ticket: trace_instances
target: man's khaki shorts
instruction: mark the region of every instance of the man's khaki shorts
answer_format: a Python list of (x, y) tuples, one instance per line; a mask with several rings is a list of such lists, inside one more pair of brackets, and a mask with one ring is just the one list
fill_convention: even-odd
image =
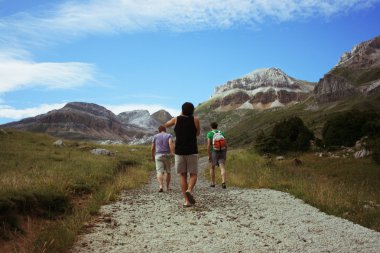
[(156, 157), (155, 158), (156, 168), (157, 173), (171, 173), (171, 159), (170, 155), (164, 154), (158, 154), (154, 156)]
[(183, 173), (197, 174), (198, 170), (198, 154), (186, 155), (177, 155), (176, 153), (175, 158), (175, 167), (178, 174)]

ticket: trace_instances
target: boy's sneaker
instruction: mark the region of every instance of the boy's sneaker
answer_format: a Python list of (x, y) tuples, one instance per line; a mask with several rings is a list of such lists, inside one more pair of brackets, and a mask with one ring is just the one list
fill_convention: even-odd
[(226, 189), (226, 183), (222, 183), (222, 188), (225, 189)]

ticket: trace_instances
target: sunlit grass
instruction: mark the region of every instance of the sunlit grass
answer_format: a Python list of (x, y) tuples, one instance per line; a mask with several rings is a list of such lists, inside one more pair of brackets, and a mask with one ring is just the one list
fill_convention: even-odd
[[(293, 164), (294, 156), (290, 155), (284, 161), (278, 161), (273, 158), (270, 159), (259, 156), (255, 152), (246, 150), (229, 151), (227, 165), (227, 180), (229, 184), (240, 187), (247, 188), (268, 188), (288, 192), (327, 213), (345, 218), (362, 225), (380, 232), (380, 166), (376, 165), (371, 159), (337, 158), (318, 157), (310, 153), (299, 156), (303, 163), (300, 167)], [(216, 179), (220, 182), (219, 172)]]
[[(89, 143), (66, 141), (64, 147), (53, 147), (55, 139), (46, 135), (7, 130), (8, 134), (0, 136), (0, 221), (1, 225), (0, 234), (0, 240), (12, 244), (12, 239), (23, 239), (24, 243), (15, 242), (12, 246), (15, 252), (29, 252), (32, 248), (37, 252), (55, 252), (65, 250), (72, 244), (84, 221), (88, 220), (91, 215), (97, 213), (101, 205), (116, 199), (121, 190), (139, 187), (148, 182), (150, 171), (154, 168), (154, 164), (148, 160), (150, 153), (149, 146), (101, 146)], [(22, 217), (29, 217), (34, 220), (42, 220), (44, 231), (29, 231)], [(98, 156), (92, 154), (88, 151), (96, 146), (114, 151), (115, 156)]]

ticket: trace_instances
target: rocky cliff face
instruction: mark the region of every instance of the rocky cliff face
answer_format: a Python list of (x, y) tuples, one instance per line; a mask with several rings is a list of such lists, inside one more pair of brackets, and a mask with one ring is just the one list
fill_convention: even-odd
[(314, 90), (314, 95), (318, 102), (323, 103), (337, 101), (352, 96), (367, 96), (379, 92), (380, 88), (380, 36), (364, 42), (354, 46), (352, 50), (343, 54), (340, 59), (337, 65), (331, 70), (319, 81)]
[(84, 140), (110, 141), (112, 143), (127, 143), (138, 144), (150, 142), (151, 138), (161, 123), (150, 115), (148, 111), (141, 110), (121, 113), (117, 116), (113, 113), (105, 108), (96, 104), (76, 102), (66, 104), (62, 109), (54, 110), (44, 114), (3, 125), (4, 128), (14, 128), (28, 131), (41, 132), (62, 138)]
[(149, 133), (157, 131), (157, 128), (162, 124), (159, 121), (152, 117), (151, 117), (150, 113), (146, 110), (133, 110), (135, 111), (124, 112), (119, 114), (118, 117), (121, 121), (122, 123), (130, 128), (136, 128), (136, 130), (140, 130), (140, 131)]
[(235, 80), (229, 81), (225, 84), (216, 88), (213, 97), (214, 101), (211, 106), (212, 109), (219, 111), (226, 111), (234, 109), (263, 109), (281, 106), (285, 106), (292, 103), (304, 100), (314, 88), (313, 84), (290, 77), (281, 70), (277, 68), (271, 68), (267, 69), (259, 69), (241, 78)]

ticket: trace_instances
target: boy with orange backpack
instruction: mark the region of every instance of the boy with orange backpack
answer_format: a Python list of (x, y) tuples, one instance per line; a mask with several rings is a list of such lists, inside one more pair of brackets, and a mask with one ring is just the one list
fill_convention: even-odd
[(215, 187), (215, 166), (219, 166), (221, 170), (222, 188), (225, 189), (226, 187), (226, 176), (225, 167), (227, 148), (227, 142), (223, 132), (217, 129), (218, 125), (216, 122), (211, 122), (210, 126), (212, 130), (207, 133), (207, 147), (209, 159), (211, 166), (210, 172), (211, 182), (210, 187)]

